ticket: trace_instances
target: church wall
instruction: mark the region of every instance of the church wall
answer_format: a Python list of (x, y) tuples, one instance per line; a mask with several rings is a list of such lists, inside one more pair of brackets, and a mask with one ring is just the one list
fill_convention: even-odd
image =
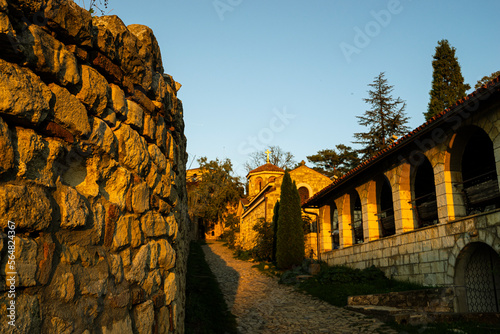
[(248, 250), (253, 248), (256, 244), (256, 240), (257, 232), (252, 229), (257, 223), (261, 219), (266, 219), (266, 201), (264, 197), (262, 201), (249, 213), (242, 218), (240, 225), (240, 245), (243, 249)]

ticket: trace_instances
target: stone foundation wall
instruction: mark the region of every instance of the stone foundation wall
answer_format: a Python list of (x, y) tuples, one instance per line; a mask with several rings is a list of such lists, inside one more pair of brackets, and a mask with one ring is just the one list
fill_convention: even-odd
[(410, 309), (422, 312), (454, 312), (454, 288), (438, 288), (436, 289), (432, 289), (396, 292), (392, 292), (384, 294), (380, 294), (353, 296), (348, 297), (348, 305), (368, 305), (390, 307), (394, 307), (400, 309)]
[(176, 95), (180, 85), (164, 73), (159, 46), (150, 28), (140, 25), (125, 26), (117, 16), (95, 17), (70, 0), (50, 0), (46, 1), (0, 0), (0, 316), (0, 333), (13, 329), (8, 320), (14, 321), (18, 333), (183, 333), (184, 293), (187, 252), (187, 206), (185, 184), (186, 143), (181, 102)]
[(384, 271), (386, 276), (403, 281), (410, 281), (429, 286), (454, 286), (455, 281), (457, 261), (460, 253), (470, 243), (480, 242), (491, 246), (496, 252), (500, 252), (500, 239), (497, 234), (500, 227), (500, 210), (473, 216), (443, 224), (436, 225), (352, 246), (327, 252), (322, 254), (322, 260), (331, 265), (346, 265), (361, 269), (374, 265)]

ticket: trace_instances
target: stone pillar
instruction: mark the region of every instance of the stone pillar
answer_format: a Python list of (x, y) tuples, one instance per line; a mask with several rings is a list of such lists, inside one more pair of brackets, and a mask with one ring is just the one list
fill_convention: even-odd
[(348, 247), (353, 245), (353, 235), (351, 225), (351, 210), (350, 197), (348, 194), (344, 194), (339, 198), (335, 200), (338, 212), (339, 222), (339, 234), (340, 248)]
[(331, 220), (331, 213), (332, 207), (329, 205), (324, 205), (320, 210), (320, 216), (319, 214), (321, 227), (320, 242), (320, 247), (321, 251), (328, 250), (333, 250), (331, 234), (332, 233)]
[(376, 185), (375, 181), (372, 180), (355, 189), (358, 191), (360, 197), (362, 208), (363, 231), (364, 241), (365, 242), (378, 239), (380, 238), (380, 231), (378, 218), (377, 213), (377, 206)]
[(407, 163), (402, 163), (402, 164), (385, 173), (391, 185), (392, 191), (396, 234), (407, 232), (413, 230), (415, 226), (411, 202), (411, 196), (410, 173), (411, 165)]
[(434, 171), (434, 178), (436, 189), (436, 197), (438, 213), (439, 223), (445, 223), (450, 220), (454, 220), (456, 216), (454, 201), (454, 194), (457, 190), (454, 186), (452, 180), (452, 175), (449, 171), (445, 169), (445, 151), (441, 151), (439, 147), (435, 147), (428, 151), (427, 154)]

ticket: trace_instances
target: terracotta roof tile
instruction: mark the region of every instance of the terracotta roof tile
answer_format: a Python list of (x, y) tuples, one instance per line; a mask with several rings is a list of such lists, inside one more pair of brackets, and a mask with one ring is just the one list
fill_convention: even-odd
[(266, 171), (283, 172), (283, 173), (286, 171), (281, 168), (275, 165), (270, 163), (267, 163), (263, 165), (258, 167), (255, 169), (249, 172), (248, 175), (252, 173), (262, 172)]

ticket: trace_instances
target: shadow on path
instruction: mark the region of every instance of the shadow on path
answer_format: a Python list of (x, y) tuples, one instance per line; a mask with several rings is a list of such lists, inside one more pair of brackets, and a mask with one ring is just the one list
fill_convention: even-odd
[(211, 247), (224, 247), (220, 244), (216, 243), (208, 243), (202, 246), (206, 260), (209, 265), (212, 272), (216, 277), (219, 283), (221, 291), (223, 292), (225, 300), (229, 310), (231, 311), (235, 300), (240, 280), (240, 274), (232, 267), (227, 265), (227, 262), (219, 255), (214, 252)]

